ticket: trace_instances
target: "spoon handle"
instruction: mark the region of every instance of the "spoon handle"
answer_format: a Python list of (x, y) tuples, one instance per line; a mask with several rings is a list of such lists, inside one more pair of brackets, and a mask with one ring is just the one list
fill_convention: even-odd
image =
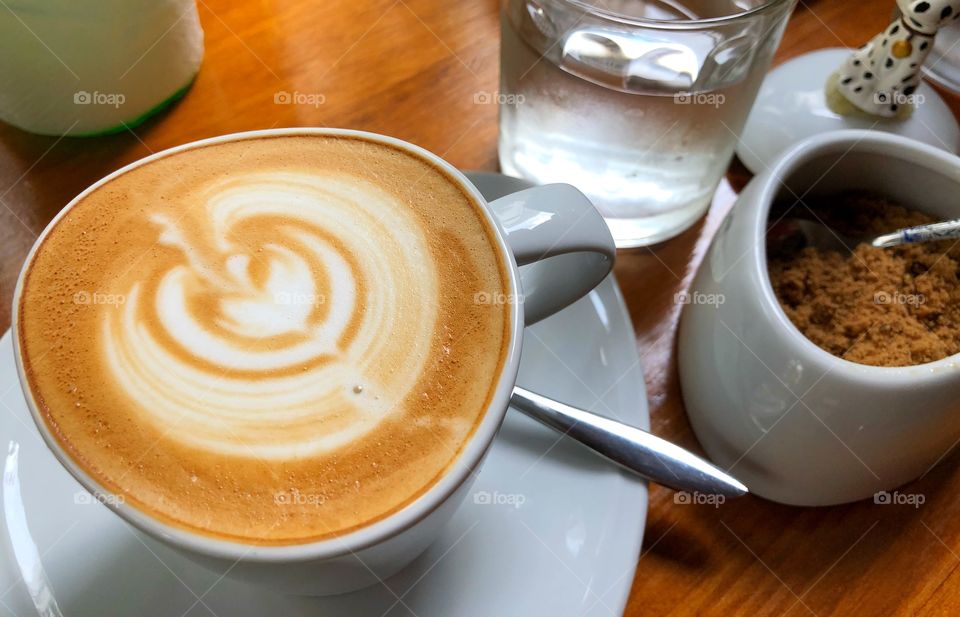
[(601, 456), (642, 477), (672, 489), (736, 497), (746, 494), (747, 487), (706, 461), (690, 452), (643, 430), (561, 403), (516, 386), (511, 397), (511, 406), (538, 421), (585, 445)]
[(903, 229), (876, 237), (871, 243), (874, 247), (886, 248), (900, 245), (950, 239), (960, 239), (960, 219), (924, 225)]

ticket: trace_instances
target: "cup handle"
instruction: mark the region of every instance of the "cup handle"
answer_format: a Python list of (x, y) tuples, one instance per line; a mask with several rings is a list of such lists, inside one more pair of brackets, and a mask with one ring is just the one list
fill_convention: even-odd
[(553, 314), (576, 301), (598, 285), (611, 271), (615, 257), (615, 244), (606, 223), (587, 197), (569, 184), (551, 184), (531, 188), (507, 195), (489, 203), (491, 211), (501, 224), (518, 266), (554, 258), (537, 268), (537, 277), (527, 277), (522, 282), (525, 325), (530, 325)]

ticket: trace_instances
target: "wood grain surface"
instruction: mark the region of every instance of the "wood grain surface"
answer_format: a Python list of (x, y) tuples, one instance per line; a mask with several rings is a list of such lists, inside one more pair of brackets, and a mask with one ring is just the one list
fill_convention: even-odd
[[(97, 139), (45, 138), (0, 125), (0, 330), (9, 327), (12, 291), (22, 261), (40, 230), (73, 196), (105, 174), (152, 152), (193, 140), (236, 131), (287, 126), (347, 127), (389, 134), (423, 146), (463, 169), (496, 169), (497, 106), (475, 102), (476, 94), (498, 90), (499, 20), (496, 1), (448, 2), (422, 0), (233, 2), (226, 0), (198, 0), (206, 41), (206, 57), (195, 85), (175, 107), (132, 131)], [(925, 495), (922, 507), (860, 503), (839, 507), (809, 509), (786, 507), (751, 497), (716, 506), (675, 504), (672, 492), (652, 486), (647, 530), (625, 615), (952, 615), (960, 613), (960, 502), (953, 493), (960, 490), (960, 458), (949, 453), (937, 467), (903, 491)], [(675, 356), (675, 332), (680, 309), (673, 296), (686, 289), (718, 224), (749, 176), (735, 161), (707, 216), (684, 234), (658, 246), (621, 253), (615, 272), (629, 305), (649, 391), (653, 432), (699, 452), (699, 447), (687, 421), (679, 392)], [(777, 62), (816, 48), (861, 45), (889, 22), (893, 0), (800, 0), (777, 56)], [(322, 105), (276, 104), (277, 92), (323, 95)], [(956, 113), (958, 99), (945, 95)]]

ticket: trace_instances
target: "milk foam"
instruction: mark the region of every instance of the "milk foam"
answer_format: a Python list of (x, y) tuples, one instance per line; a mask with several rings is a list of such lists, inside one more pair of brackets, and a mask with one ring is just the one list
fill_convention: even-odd
[[(416, 224), (407, 207), (376, 186), (351, 179), (288, 172), (250, 173), (211, 184), (202, 207), (207, 228), (186, 230), (168, 216), (152, 215), (159, 243), (183, 253), (182, 263), (156, 275), (159, 281), (154, 290), (138, 281), (130, 284), (123, 307), (103, 315), (101, 344), (113, 377), (133, 399), (147, 402), (137, 409), (158, 428), (177, 427), (169, 435), (206, 451), (268, 459), (300, 458), (337, 448), (363, 437), (400, 406), (423, 371), (437, 318), (438, 280), (423, 229)], [(386, 371), (374, 365), (382, 357), (404, 357)], [(198, 309), (203, 298), (213, 298), (213, 312)], [(267, 273), (256, 281), (254, 269)], [(154, 315), (155, 328), (145, 321)]]
[(51, 435), (84, 472), (132, 506), (174, 526), (213, 537), (260, 545), (286, 545), (339, 536), (387, 517), (425, 493), (454, 468), (493, 399), (513, 342), (512, 305), (477, 301), (478, 295), (510, 293), (509, 270), (480, 204), (443, 170), (408, 151), (361, 137), (296, 135), (244, 138), (170, 153), (124, 172), (82, 197), (47, 232), (25, 271), (16, 327), (26, 380)]

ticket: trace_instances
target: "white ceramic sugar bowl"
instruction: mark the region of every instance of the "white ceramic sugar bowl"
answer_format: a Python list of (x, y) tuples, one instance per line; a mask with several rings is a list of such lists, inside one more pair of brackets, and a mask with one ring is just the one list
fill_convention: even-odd
[(883, 193), (904, 205), (943, 219), (960, 217), (960, 158), (907, 138), (871, 131), (844, 131), (818, 135), (797, 145), (749, 183), (717, 234), (691, 286), (691, 297), (717, 297), (723, 302), (687, 304), (681, 319), (678, 356), (682, 393), (693, 428), (710, 457), (761, 496), (784, 503), (802, 505), (826, 505), (868, 498), (921, 476), (944, 457), (960, 438), (960, 355), (913, 367), (878, 367), (862, 365), (835, 357), (808, 340), (789, 320), (776, 299), (767, 274), (765, 234), (770, 206), (781, 199), (830, 194), (849, 189), (867, 189)]

